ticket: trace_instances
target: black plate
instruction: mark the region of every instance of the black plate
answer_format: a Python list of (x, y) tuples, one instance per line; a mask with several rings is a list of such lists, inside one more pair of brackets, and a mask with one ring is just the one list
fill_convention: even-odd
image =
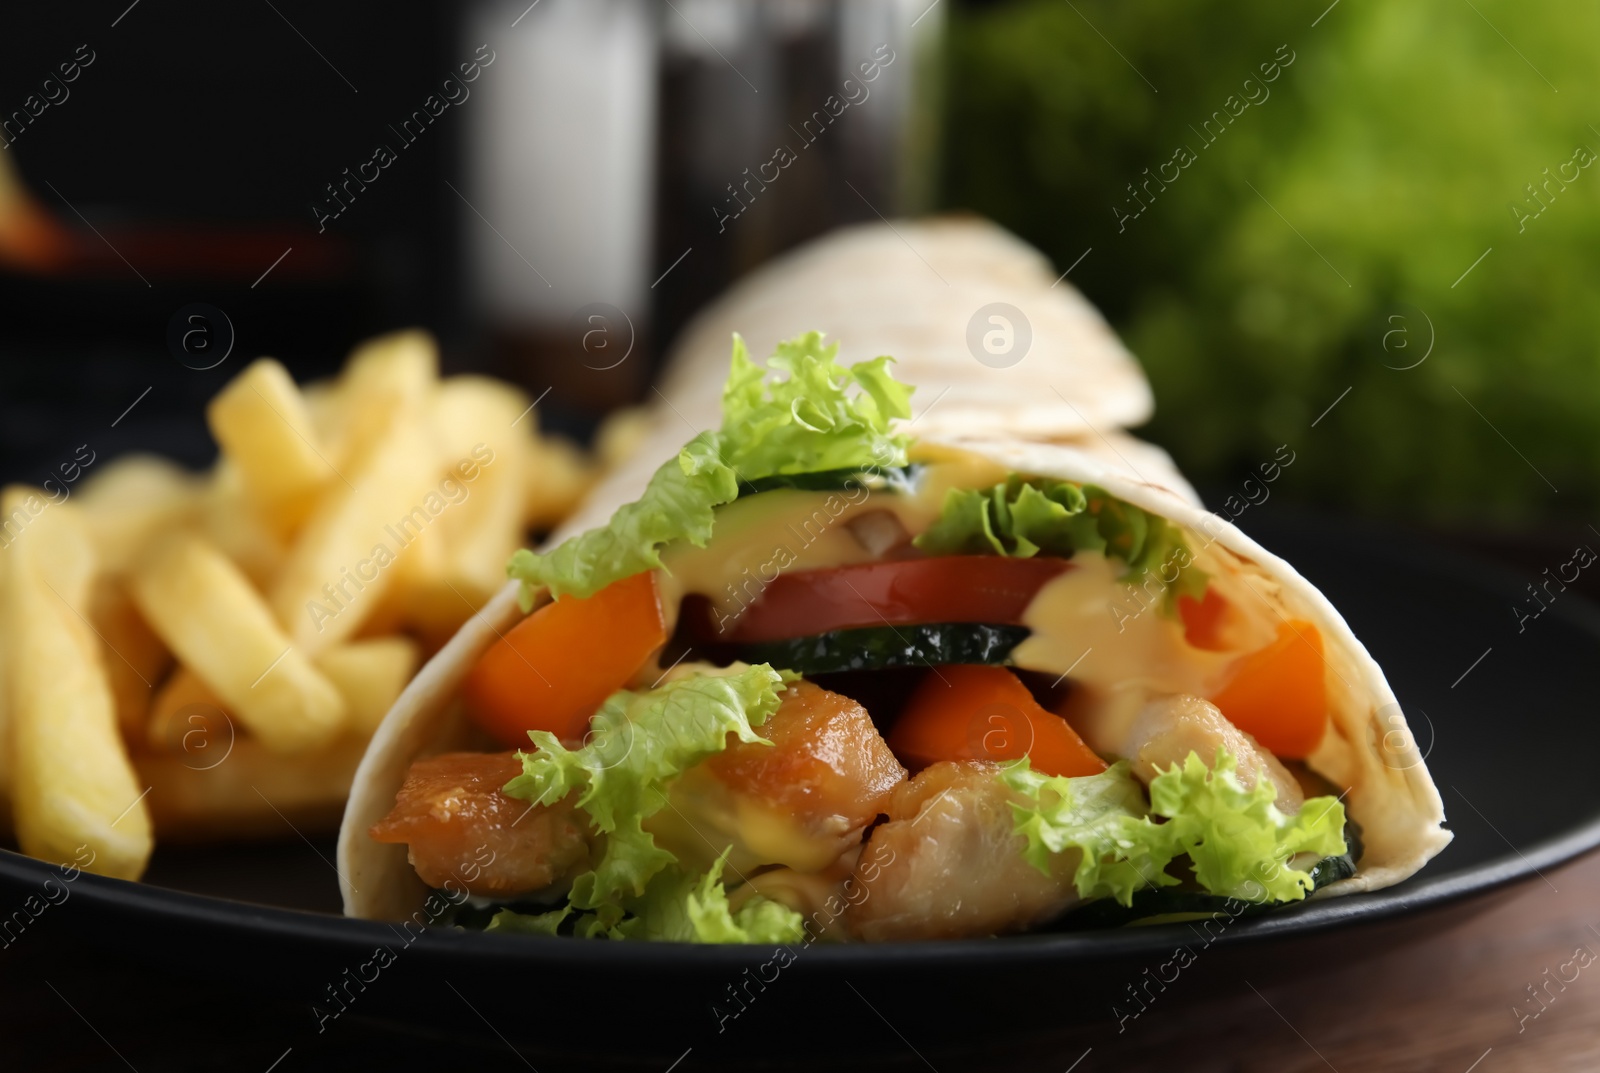
[[(1274, 522), (1259, 534), (1327, 592), (1388, 672), (1446, 803), (1456, 841), (1418, 876), (1389, 890), (1309, 904), (1231, 923), (1213, 939), (1184, 925), (958, 942), (805, 949), (775, 960), (774, 950), (545, 940), (431, 930), (411, 939), (396, 928), (311, 911), (337, 908), (331, 846), (293, 841), (278, 846), (160, 853), (145, 885), (85, 876), (0, 953), (0, 961), (68, 996), (84, 994), (132, 966), (154, 995), (189, 978), (191, 995), (239, 990), (276, 1017), (283, 1046), (310, 1045), (336, 1027), (358, 1025), (516, 1050), (531, 1063), (581, 1055), (663, 1069), (692, 1050), (687, 1068), (831, 1058), (913, 1054), (937, 1062), (993, 1043), (1114, 1023), (1157, 994), (1168, 1007), (1206, 995), (1202, 981), (1166, 989), (1153, 976), (1246, 973), (1259, 984), (1310, 966), (1337, 967), (1447, 926), (1491, 901), (1482, 897), (1600, 845), (1600, 784), (1587, 771), (1600, 746), (1600, 610), (1567, 592), (1520, 634), (1511, 608), (1525, 596), (1524, 580), (1394, 535), (1319, 524)], [(0, 906), (19, 907), (53, 872), (35, 861), (0, 852)]]

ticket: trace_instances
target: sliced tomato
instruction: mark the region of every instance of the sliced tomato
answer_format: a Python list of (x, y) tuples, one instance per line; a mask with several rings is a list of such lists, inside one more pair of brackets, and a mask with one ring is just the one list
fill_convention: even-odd
[(1186, 595), (1179, 597), (1177, 604), (1180, 617), (1184, 625), (1186, 641), (1192, 646), (1203, 650), (1220, 651), (1226, 650), (1227, 646), (1224, 636), (1224, 629), (1232, 607), (1214, 586), (1207, 588), (1202, 599), (1198, 600)]
[(619, 581), (587, 598), (566, 597), (543, 606), (518, 623), (485, 652), (463, 682), (462, 692), (469, 716), (506, 746), (526, 747), (530, 730), (545, 730), (564, 740), (581, 739), (596, 708), (625, 684), (667, 639), (654, 573), (647, 572)]
[(748, 606), (707, 624), (708, 640), (735, 643), (773, 641), (868, 626), (974, 622), (1002, 625), (1019, 623), (1026, 608), (1043, 585), (1072, 566), (1067, 560), (1045, 557), (1017, 558), (997, 556), (948, 556), (779, 573)]
[(1033, 768), (1049, 775), (1079, 776), (1097, 774), (1107, 768), (1103, 760), (1092, 751), (1064, 719), (1042, 708), (1013, 672), (1001, 666), (951, 665), (935, 669), (926, 676), (891, 729), (888, 739), (891, 749), (908, 767), (919, 769), (944, 760), (1012, 760), (1027, 755)]

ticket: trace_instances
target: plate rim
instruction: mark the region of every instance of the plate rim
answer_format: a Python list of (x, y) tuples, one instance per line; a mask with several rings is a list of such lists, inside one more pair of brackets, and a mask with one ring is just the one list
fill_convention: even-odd
[[(1163, 954), (1194, 941), (1195, 932), (1183, 923), (1130, 928), (1036, 933), (984, 938), (855, 944), (725, 944), (601, 942), (564, 937), (508, 936), (433, 927), (424, 928), (404, 943), (407, 953), (513, 962), (596, 968), (627, 964), (637, 968), (684, 969), (687, 950), (694, 968), (741, 967), (780, 948), (801, 949), (808, 964), (869, 969), (875, 965), (902, 968), (928, 962), (1072, 960), (1078, 962), (1118, 960), (1137, 954)], [(1283, 938), (1309, 938), (1342, 928), (1388, 921), (1462, 903), (1542, 876), (1545, 870), (1572, 862), (1600, 847), (1599, 809), (1570, 830), (1470, 867), (1380, 890), (1319, 899), (1233, 923), (1204, 945), (1246, 945)], [(317, 911), (265, 905), (84, 873), (73, 879), (73, 895), (120, 916), (231, 931), (247, 928), (256, 940), (286, 939), (311, 940), (326, 948), (373, 949), (396, 942), (398, 923), (355, 919)], [(59, 877), (58, 866), (0, 848), (0, 887), (42, 886), (45, 880)]]

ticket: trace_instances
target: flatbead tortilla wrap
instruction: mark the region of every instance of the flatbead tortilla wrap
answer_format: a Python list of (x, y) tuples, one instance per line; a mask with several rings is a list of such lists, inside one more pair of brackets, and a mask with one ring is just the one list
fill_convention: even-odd
[[(1315, 889), (1314, 898), (1391, 886), (1413, 874), (1448, 843), (1442, 803), (1384, 674), (1328, 599), (1290, 565), (1219, 516), (1203, 510), (1173, 470), (1160, 468), (1158, 456), (1126, 457), (1114, 450), (1095, 453), (1076, 446), (1014, 439), (946, 436), (916, 440), (911, 459), (956, 460), (986, 469), (1097, 487), (1117, 499), (1177, 525), (1203, 568), (1237, 600), (1258, 601), (1268, 622), (1311, 624), (1321, 635), (1329, 718), (1319, 744), (1305, 756), (1305, 765), (1337, 790), (1362, 840), (1354, 875)], [(486, 739), (466, 718), (458, 691), (478, 658), (522, 618), (513, 582), (464, 626), (411, 683), (377, 731), (357, 773), (340, 834), (338, 856), (345, 911), (356, 918), (401, 919), (416, 913), (429, 892), (408, 862), (406, 845), (378, 843), (367, 832), (389, 812), (413, 761), (450, 750), (484, 747)], [(1037, 671), (1081, 676), (1093, 670), (1095, 657), (1084, 653), (1084, 641), (1036, 632), (1017, 649), (1016, 662)], [(551, 542), (594, 524), (616, 506), (641, 494), (648, 468), (616, 474), (597, 501)], [(689, 555), (719, 556), (715, 532), (708, 547)]]
[(915, 432), (924, 436), (1005, 433), (1029, 439), (1081, 438), (1142, 424), (1153, 414), (1153, 398), (1143, 371), (1094, 307), (1038, 251), (990, 220), (965, 215), (856, 225), (831, 232), (753, 271), (693, 319), (672, 349), (659, 391), (678, 415), (699, 429), (717, 424), (729, 336), (737, 330), (757, 355), (769, 354), (776, 343), (819, 325), (840, 342), (842, 361), (861, 361), (886, 353), (897, 357), (896, 377), (920, 386)]

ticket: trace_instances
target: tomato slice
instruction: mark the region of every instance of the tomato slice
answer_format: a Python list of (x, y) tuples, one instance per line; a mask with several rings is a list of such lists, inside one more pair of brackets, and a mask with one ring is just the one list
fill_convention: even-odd
[(781, 640), (867, 626), (973, 622), (1020, 625), (1022, 615), (1043, 584), (1072, 567), (1065, 559), (1043, 557), (1023, 558), (977, 555), (937, 557), (780, 573), (747, 606), (706, 625), (709, 640), (740, 643)]
[(1228, 648), (1224, 628), (1231, 610), (1229, 603), (1214, 587), (1208, 587), (1202, 599), (1198, 600), (1186, 595), (1178, 598), (1177, 605), (1180, 617), (1185, 629), (1185, 640), (1193, 647), (1210, 651), (1224, 651)]

